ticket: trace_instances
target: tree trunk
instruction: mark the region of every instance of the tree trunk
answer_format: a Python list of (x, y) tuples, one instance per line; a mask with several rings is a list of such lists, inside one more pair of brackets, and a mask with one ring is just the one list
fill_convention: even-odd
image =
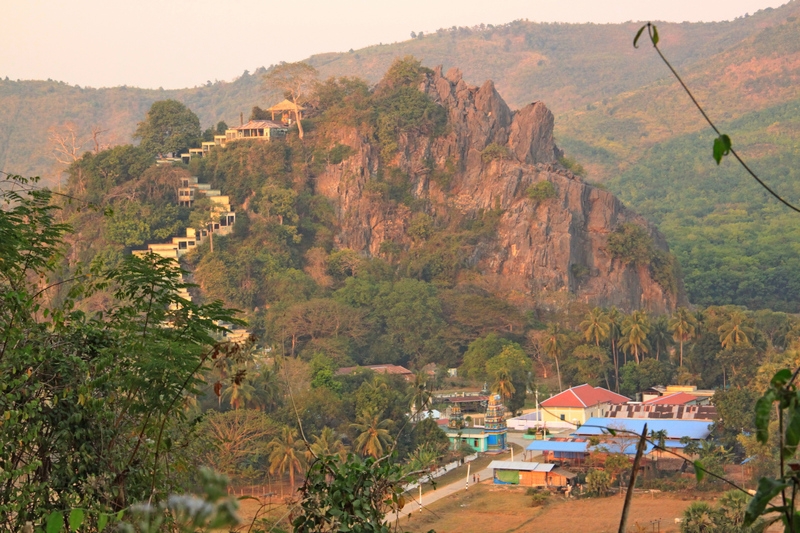
[(614, 362), (615, 376), (615, 388), (617, 393), (619, 393), (619, 376), (618, 359), (618, 355), (615, 344), (615, 340), (612, 338), (611, 343), (612, 341), (612, 353)]
[(635, 345), (634, 347), (634, 351), (635, 361), (637, 365), (641, 362), (640, 361), (638, 351), (638, 346)]
[(555, 356), (554, 357), (556, 364), (557, 373), (558, 375), (559, 389), (560, 393), (563, 389), (559, 365), (558, 358), (559, 357)]
[(680, 353), (679, 366), (682, 367), (683, 357), (683, 340), (681, 337), (680, 346)]
[(298, 128), (299, 139), (303, 140), (304, 136), (304, 131), (302, 125), (302, 116), (299, 110), (299, 104), (296, 98), (292, 98), (295, 105), (295, 115)]
[(213, 221), (211, 224), (211, 230), (209, 231), (209, 235), (210, 253), (214, 254), (213, 253), (214, 249), (213, 248)]

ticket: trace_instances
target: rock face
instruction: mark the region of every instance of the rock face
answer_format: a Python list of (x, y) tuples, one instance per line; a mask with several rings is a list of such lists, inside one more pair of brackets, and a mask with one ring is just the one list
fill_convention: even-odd
[[(474, 247), (468, 262), (481, 274), (479, 283), (497, 294), (530, 305), (543, 305), (555, 295), (566, 293), (591, 305), (618, 306), (624, 310), (643, 309), (660, 314), (687, 303), (680, 280), (674, 293), (665, 289), (652, 278), (649, 267), (622, 263), (606, 250), (607, 236), (620, 225), (631, 222), (645, 227), (657, 248), (668, 251), (665, 240), (652, 225), (623, 206), (611, 193), (589, 185), (557, 163), (562, 153), (555, 144), (553, 135), (554, 117), (542, 102), (532, 103), (517, 111), (510, 110), (489, 80), (479, 88), (466, 85), (459, 71), (451, 68), (444, 76), (438, 68), (422, 82), (419, 89), (448, 111), (448, 134), (435, 138), (413, 134), (401, 135), (399, 155), (386, 166), (398, 169), (410, 182), (413, 196), (427, 202), (429, 214), (437, 218), (458, 215), (471, 218), (487, 210), (502, 210), (495, 236)], [(356, 153), (338, 165), (331, 165), (317, 179), (316, 191), (334, 201), (339, 219), (337, 245), (371, 255), (380, 255), (382, 243), (388, 240), (410, 247), (411, 239), (405, 234), (412, 214), (407, 206), (382, 200), (378, 183), (379, 149), (355, 131), (342, 131), (338, 142), (353, 147)], [(556, 195), (544, 200), (533, 200), (525, 193), (532, 185), (545, 181), (552, 183)], [(434, 176), (436, 169), (452, 169), (449, 181), (443, 185)], [(492, 144), (492, 151), (504, 156), (490, 160), (481, 155)]]

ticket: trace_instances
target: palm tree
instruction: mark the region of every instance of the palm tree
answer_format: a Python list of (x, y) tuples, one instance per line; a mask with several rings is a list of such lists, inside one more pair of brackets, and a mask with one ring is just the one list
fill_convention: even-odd
[(311, 460), (312, 456), (312, 452), (317, 457), (333, 455), (337, 455), (342, 459), (346, 451), (345, 447), (341, 440), (331, 428), (326, 426), (323, 429), (320, 434), (314, 437), (314, 441), (306, 453), (307, 460)]
[(559, 384), (559, 391), (563, 390), (559, 364), (559, 357), (563, 352), (565, 335), (561, 333), (560, 327), (556, 324), (552, 324), (548, 326), (545, 342), (545, 349), (547, 354), (555, 360)]
[(684, 350), (683, 349), (684, 343), (694, 338), (698, 322), (696, 317), (685, 308), (681, 307), (673, 315), (669, 322), (669, 329), (672, 331), (674, 340), (679, 343), (680, 351), (679, 366), (682, 367)]
[(351, 428), (357, 431), (358, 435), (354, 442), (354, 447), (357, 452), (365, 456), (369, 455), (373, 457), (377, 458), (383, 454), (384, 450), (392, 441), (388, 428), (393, 424), (392, 420), (386, 419), (381, 421), (379, 415), (371, 410), (365, 409), (355, 423), (351, 424)]
[(291, 492), (293, 495), (295, 484), (295, 473), (301, 473), (303, 466), (303, 442), (298, 439), (297, 430), (289, 427), (284, 427), (280, 437), (277, 437), (269, 443), (268, 447), (270, 466), (269, 470), (271, 474), (277, 473), (282, 477), (288, 469), (290, 478)]
[(441, 456), (440, 452), (432, 446), (428, 444), (423, 444), (418, 446), (416, 450), (410, 455), (407, 464), (408, 470), (412, 472), (419, 472), (432, 470), (437, 463)]
[[(665, 448), (667, 436), (667, 431), (664, 429), (656, 431), (657, 430), (651, 430), (650, 435), (649, 434), (650, 439), (655, 445), (659, 450), (659, 455)], [(658, 470), (657, 461), (658, 455), (655, 455), (656, 463), (656, 470)]]
[(649, 334), (649, 341), (651, 345), (655, 349), (656, 355), (656, 360), (659, 360), (660, 353), (663, 349), (666, 353), (672, 339), (669, 333), (668, 322), (666, 316), (659, 316), (656, 320), (652, 322), (651, 330)]
[(410, 405), (413, 415), (413, 419), (417, 420), (421, 420), (421, 413), (429, 407), (430, 401), (432, 396), (430, 391), (427, 386), (428, 376), (422, 369), (415, 374), (413, 388), (412, 386)]
[(609, 337), (610, 329), (610, 324), (607, 314), (600, 307), (594, 307), (587, 315), (584, 321), (580, 322), (580, 328), (583, 330), (585, 341), (595, 340), (595, 345), (599, 347), (600, 341), (604, 340)]
[(497, 374), (497, 378), (495, 382), (492, 386), (492, 392), (500, 395), (504, 404), (507, 404), (509, 399), (516, 391), (509, 375), (506, 371), (502, 371)]
[(637, 364), (640, 364), (640, 353), (644, 354), (649, 352), (649, 347), (647, 341), (647, 335), (650, 330), (650, 322), (645, 312), (635, 310), (632, 314), (624, 319), (622, 325), (622, 329), (623, 349), (633, 353)]
[(234, 410), (245, 407), (247, 403), (252, 401), (256, 389), (249, 383), (245, 381), (233, 380), (230, 386), (223, 390), (222, 396), (227, 398), (231, 406)]
[(609, 327), (609, 332), (608, 337), (611, 343), (612, 353), (614, 364), (615, 373), (616, 391), (619, 392), (619, 366), (617, 344), (621, 335), (621, 329), (620, 329), (622, 317), (619, 311), (616, 307), (612, 307), (608, 312), (607, 316)]
[(748, 346), (753, 332), (752, 328), (749, 327), (744, 324), (746, 317), (743, 312), (736, 310), (731, 313), (729, 321), (719, 327), (718, 330), (722, 347), (726, 349), (731, 349), (736, 346)]

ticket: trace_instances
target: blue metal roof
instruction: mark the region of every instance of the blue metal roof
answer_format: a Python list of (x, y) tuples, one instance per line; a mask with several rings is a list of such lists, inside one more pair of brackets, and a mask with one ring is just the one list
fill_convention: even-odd
[[(600, 443), (597, 447), (591, 447), (588, 441), (579, 442), (569, 441), (542, 440), (533, 442), (525, 449), (535, 451), (569, 452), (572, 453), (585, 453), (594, 451), (598, 448), (604, 448), (613, 453), (623, 453), (627, 455), (636, 455), (636, 441), (628, 445), (624, 450), (620, 451), (618, 446), (616, 446), (611, 442)], [(654, 447), (648, 442), (643, 454), (649, 454)]]
[(683, 420), (655, 419), (631, 419), (591, 417), (586, 423), (575, 430), (574, 435), (588, 436), (606, 434), (603, 428), (612, 428), (616, 430), (625, 430), (636, 433), (641, 434), (645, 423), (648, 427), (648, 432), (666, 430), (668, 439), (676, 440), (685, 437), (697, 440), (705, 439), (710, 435), (709, 421)]
[(587, 451), (588, 442), (552, 441), (554, 440), (542, 440), (540, 441), (534, 441), (526, 448), (527, 450), (540, 451), (571, 452), (578, 453)]
[(550, 472), (556, 466), (553, 464), (548, 464), (532, 462), (516, 461), (501, 461), (497, 460), (491, 462), (487, 468), (498, 470), (536, 471), (537, 472)]

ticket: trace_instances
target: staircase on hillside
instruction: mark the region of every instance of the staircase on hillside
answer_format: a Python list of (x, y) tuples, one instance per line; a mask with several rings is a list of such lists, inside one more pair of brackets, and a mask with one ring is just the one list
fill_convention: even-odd
[[(221, 194), (220, 190), (211, 188), (209, 184), (198, 183), (198, 177), (182, 178), (178, 192), (178, 205), (192, 207), (195, 198), (206, 197), (219, 207), (219, 218), (218, 222), (209, 223), (207, 227), (201, 230), (193, 228), (185, 228), (185, 237), (172, 237), (170, 242), (162, 243), (148, 243), (146, 249), (132, 251), (133, 255), (142, 256), (151, 253), (173, 260), (178, 264), (181, 256), (194, 249), (205, 241), (211, 234), (226, 235), (231, 234), (236, 219), (236, 215), (231, 206), (229, 196)], [(249, 330), (227, 323), (219, 325), (230, 330), (222, 335), (226, 341), (236, 343), (244, 343), (250, 338)], [(178, 296), (189, 301), (193, 300), (187, 289), (183, 288), (178, 291)]]

